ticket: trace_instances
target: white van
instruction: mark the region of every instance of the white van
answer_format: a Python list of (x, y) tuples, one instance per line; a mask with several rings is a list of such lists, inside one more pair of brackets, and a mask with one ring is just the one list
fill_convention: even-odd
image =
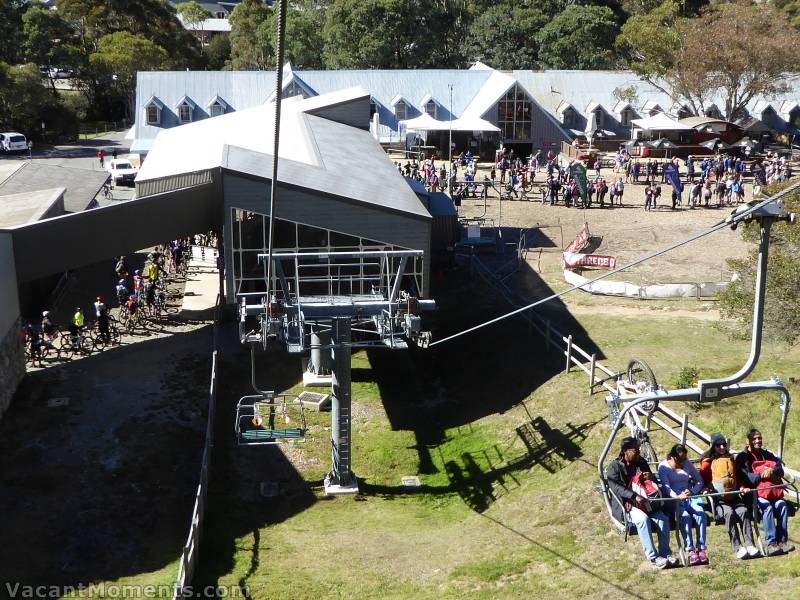
[(3, 150), (8, 152), (25, 151), (27, 150), (27, 140), (24, 135), (16, 132), (5, 132), (0, 135), (0, 144)]

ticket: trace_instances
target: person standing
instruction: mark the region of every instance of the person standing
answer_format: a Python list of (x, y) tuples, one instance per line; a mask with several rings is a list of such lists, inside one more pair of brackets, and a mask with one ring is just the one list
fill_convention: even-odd
[(101, 148), (97, 153), (98, 160), (100, 165), (101, 169), (104, 168), (104, 162), (105, 156), (104, 152)]

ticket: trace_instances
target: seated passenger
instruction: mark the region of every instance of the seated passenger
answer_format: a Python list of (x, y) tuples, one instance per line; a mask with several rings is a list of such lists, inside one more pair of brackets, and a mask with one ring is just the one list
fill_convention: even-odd
[[(661, 569), (679, 564), (677, 560), (671, 556), (669, 520), (659, 507), (654, 507), (647, 498), (630, 489), (634, 478), (640, 478), (644, 481), (652, 481), (652, 473), (648, 463), (639, 455), (639, 444), (634, 437), (627, 437), (622, 440), (620, 453), (618, 457), (607, 466), (606, 473), (609, 488), (624, 506), (612, 499), (612, 510), (614, 517), (621, 522), (625, 522), (623, 511), (627, 512), (627, 518), (636, 528), (646, 557), (655, 568)], [(654, 548), (651, 536), (654, 525), (658, 536), (658, 553)]]
[[(760, 553), (754, 541), (751, 507), (752, 496), (738, 493), (740, 486), (737, 481), (734, 460), (724, 436), (718, 432), (711, 435), (711, 447), (701, 457), (700, 471), (708, 490), (714, 493), (732, 492), (728, 494), (714, 497), (715, 512), (724, 519), (733, 548), (737, 558), (742, 559), (758, 557)], [(743, 534), (745, 545), (742, 546), (739, 527)]]
[[(700, 494), (705, 487), (702, 477), (692, 463), (688, 460), (686, 447), (681, 444), (675, 444), (669, 452), (666, 459), (658, 465), (658, 474), (665, 497), (678, 498), (676, 512), (688, 554), (689, 566), (708, 564), (706, 541), (706, 515), (704, 509), (704, 498), (688, 498)], [(696, 545), (692, 531), (693, 527), (696, 531), (697, 535)]]
[(762, 515), (763, 527), (768, 547), (767, 551), (768, 557), (788, 553), (794, 550), (794, 546), (788, 543), (788, 506), (783, 497), (783, 489), (774, 487), (782, 482), (783, 466), (782, 460), (763, 448), (762, 433), (754, 428), (747, 433), (748, 446), (736, 456), (736, 473), (742, 486), (751, 489), (757, 489), (757, 502)]

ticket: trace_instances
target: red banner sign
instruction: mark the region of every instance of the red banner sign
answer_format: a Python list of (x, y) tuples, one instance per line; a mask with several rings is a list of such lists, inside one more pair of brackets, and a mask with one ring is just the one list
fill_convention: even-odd
[(588, 225), (588, 223), (585, 223), (574, 240), (563, 250), (568, 253), (577, 253), (586, 248), (589, 242), (590, 236)]
[(616, 258), (611, 256), (587, 254), (581, 254), (569, 252), (563, 252), (563, 259), (565, 268), (586, 267), (605, 269), (614, 269), (616, 266)]

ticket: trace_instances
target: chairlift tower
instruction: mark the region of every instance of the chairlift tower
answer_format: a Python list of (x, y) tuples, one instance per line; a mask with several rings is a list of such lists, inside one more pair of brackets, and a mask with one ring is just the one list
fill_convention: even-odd
[[(242, 343), (260, 344), (265, 348), (270, 341), (277, 341), (291, 354), (301, 354), (311, 350), (313, 354), (331, 352), (332, 389), (331, 402), (331, 470), (325, 478), (325, 490), (328, 495), (358, 493), (358, 483), (352, 470), (351, 417), (351, 348), (372, 347), (387, 347), (394, 350), (406, 349), (409, 341), (425, 347), (431, 336), (421, 328), (421, 313), (435, 308), (434, 300), (419, 299), (414, 279), (408, 269), (411, 261), (422, 258), (424, 252), (415, 250), (362, 250), (357, 251), (301, 252), (276, 252), (258, 255), (259, 261), (264, 265), (265, 289), (274, 291), (268, 293), (239, 293), (240, 339)], [(237, 413), (237, 433), (242, 444), (242, 437), (261, 437), (272, 435), (273, 429), (258, 435), (238, 430), (241, 420)], [(265, 443), (281, 443), (276, 438)], [(270, 258), (272, 267), (266, 275)], [(328, 338), (331, 344), (322, 346)]]

